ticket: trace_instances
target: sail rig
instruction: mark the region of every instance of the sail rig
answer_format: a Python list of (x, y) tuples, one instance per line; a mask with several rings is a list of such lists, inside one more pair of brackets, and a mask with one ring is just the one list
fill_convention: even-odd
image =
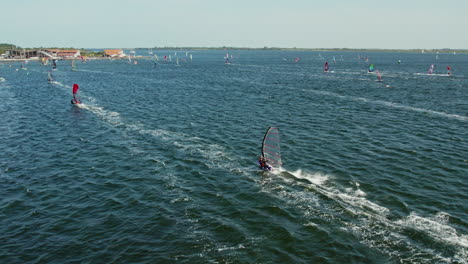
[(431, 64), (430, 68), (428, 70), (428, 74), (433, 74), (434, 68), (434, 64)]
[(280, 147), (280, 136), (278, 128), (274, 127), (269, 127), (266, 132), (263, 139), (262, 144), (262, 155), (267, 161), (268, 165), (277, 170), (282, 164), (281, 154)]
[(47, 79), (49, 83), (52, 82), (53, 82), (53, 76), (51, 72), (52, 71), (48, 71), (48, 78)]
[(81, 101), (76, 97), (77, 95), (77, 91), (78, 93), (79, 88), (78, 84), (73, 84), (72, 91), (73, 99), (71, 101), (72, 104), (81, 104)]
[(379, 82), (382, 81), (382, 77), (379, 71), (377, 69), (376, 73), (377, 75), (377, 79)]
[(368, 70), (369, 73), (374, 71), (374, 64), (370, 64)]

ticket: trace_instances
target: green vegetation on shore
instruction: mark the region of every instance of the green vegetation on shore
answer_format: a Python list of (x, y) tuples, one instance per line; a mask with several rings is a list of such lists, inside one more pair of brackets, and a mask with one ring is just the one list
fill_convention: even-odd
[(21, 48), (19, 47), (18, 47), (12, 44), (2, 43), (0, 43), (0, 54), (4, 54), (7, 50), (14, 48)]

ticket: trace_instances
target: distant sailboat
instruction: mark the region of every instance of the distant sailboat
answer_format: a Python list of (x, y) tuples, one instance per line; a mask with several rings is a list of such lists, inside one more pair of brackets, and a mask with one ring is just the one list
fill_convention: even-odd
[(324, 72), (328, 72), (329, 70), (329, 66), (328, 62), (325, 62), (324, 67)]
[(225, 64), (231, 64), (231, 63), (229, 59), (229, 55), (228, 52), (224, 58), (225, 58)]
[(154, 54), (153, 53), (152, 49), (149, 49), (148, 54), (150, 55)]
[(428, 74), (433, 74), (434, 70), (434, 64), (431, 64), (430, 68), (428, 70)]
[(179, 59), (180, 58), (176, 57), (176, 66), (180, 66), (179, 63)]
[(75, 63), (75, 60), (73, 60), (72, 59), (71, 64), (72, 71), (77, 71)]
[(333, 63), (336, 63), (336, 59), (334, 55), (333, 58)]
[(190, 58), (191, 63), (193, 59), (192, 54), (191, 53), (190, 56), (189, 55)]

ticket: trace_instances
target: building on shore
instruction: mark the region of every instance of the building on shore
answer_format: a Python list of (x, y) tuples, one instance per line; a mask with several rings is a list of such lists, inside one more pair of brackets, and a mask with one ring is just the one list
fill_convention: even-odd
[(6, 57), (10, 59), (38, 59), (44, 57), (55, 59), (67, 59), (80, 57), (80, 50), (72, 49), (68, 50), (56, 49), (11, 49), (6, 51)]
[(76, 58), (81, 56), (80, 54), (80, 50), (72, 49), (68, 50), (56, 49), (46, 49), (47, 52), (57, 57), (64, 59)]
[(118, 49), (108, 49), (104, 50), (104, 55), (107, 57), (117, 57), (121, 58), (126, 56), (123, 51), (124, 50)]

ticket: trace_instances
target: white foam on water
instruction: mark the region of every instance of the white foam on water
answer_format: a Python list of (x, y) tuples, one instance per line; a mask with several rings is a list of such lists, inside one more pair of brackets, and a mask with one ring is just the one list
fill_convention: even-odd
[(114, 126), (124, 125), (124, 123), (121, 118), (119, 113), (103, 109), (105, 108), (98, 106), (96, 106), (84, 103), (80, 103), (82, 104), (76, 104), (74, 105), (80, 108), (85, 109), (93, 113), (97, 116)]
[[(310, 173), (299, 170), (288, 173), (299, 179), (306, 179), (310, 184), (284, 177), (284, 182), (305, 187), (304, 190), (297, 190), (293, 191), (283, 188), (273, 187), (268, 193), (275, 193), (284, 198), (285, 202), (293, 204), (303, 211), (304, 217), (328, 219), (342, 226), (344, 230), (355, 234), (360, 242), (385, 254), (403, 263), (467, 263), (468, 237), (459, 233), (449, 225), (449, 215), (445, 213), (438, 213), (433, 217), (427, 218), (419, 216), (413, 213), (402, 219), (390, 221), (387, 217), (390, 210), (365, 198), (366, 194), (361, 190), (359, 182), (351, 182), (351, 187), (342, 188), (333, 184), (333, 176), (321, 173)], [(407, 232), (409, 228), (422, 232), (437, 241), (453, 247), (453, 252), (440, 251), (431, 244), (408, 237)], [(354, 220), (348, 221), (341, 217), (343, 213), (335, 207), (327, 207), (310, 189), (327, 197), (341, 205), (345, 212), (352, 213)], [(312, 226), (317, 225), (309, 220), (305, 225)]]
[(303, 173), (301, 169), (300, 169), (293, 172), (288, 172), (291, 174), (295, 176), (296, 178), (301, 179), (305, 179), (312, 183), (316, 185), (322, 185), (326, 183), (329, 179), (329, 176), (321, 173), (317, 173), (311, 174), (307, 173)]
[(321, 173), (313, 173), (303, 172), (301, 169), (294, 172), (288, 172), (298, 179), (305, 179), (314, 185), (314, 190), (340, 203), (344, 209), (355, 215), (360, 215), (364, 214), (373, 216), (377, 213), (380, 217), (386, 215), (389, 211), (388, 209), (370, 201), (365, 198), (365, 192), (359, 189), (357, 184), (354, 188), (345, 188), (342, 190), (335, 186), (329, 186), (328, 184), (330, 175), (325, 175)]
[[(451, 245), (464, 249), (464, 253), (466, 254), (468, 249), (468, 235), (458, 234), (457, 230), (452, 227), (448, 224), (450, 216), (444, 212), (439, 212), (433, 217), (424, 217), (420, 216), (415, 213), (412, 213), (408, 216), (395, 222), (395, 224), (405, 228), (409, 228), (417, 230), (422, 232), (430, 236), (434, 239), (445, 243)], [(468, 260), (468, 255), (466, 255), (466, 256)]]

